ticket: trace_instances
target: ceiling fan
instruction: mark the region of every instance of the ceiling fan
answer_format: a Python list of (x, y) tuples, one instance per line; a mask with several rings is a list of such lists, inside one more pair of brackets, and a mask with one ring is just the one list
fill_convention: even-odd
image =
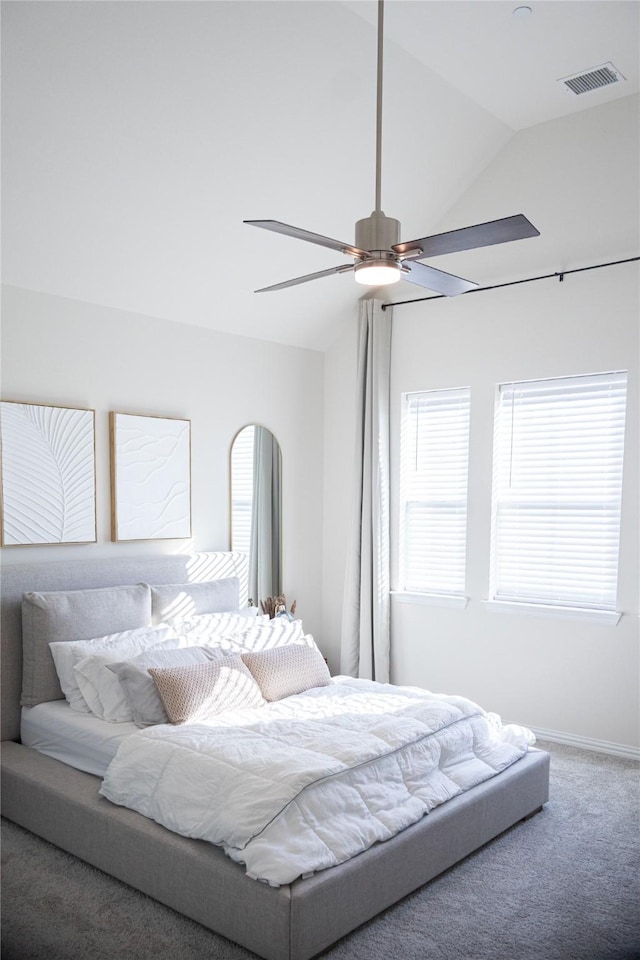
[(400, 222), (385, 215), (381, 209), (382, 98), (383, 35), (384, 0), (378, 0), (376, 152), (376, 208), (369, 217), (357, 221), (355, 229), (355, 246), (274, 220), (248, 220), (244, 223), (289, 236), (332, 249), (354, 258), (351, 262), (262, 288), (254, 292), (266, 292), (282, 289), (334, 274), (354, 271), (356, 281), (364, 285), (379, 286), (394, 283), (402, 279), (446, 296), (454, 296), (476, 288), (478, 284), (440, 270), (419, 261), (426, 258), (537, 236), (540, 232), (521, 214), (406, 242), (400, 242)]

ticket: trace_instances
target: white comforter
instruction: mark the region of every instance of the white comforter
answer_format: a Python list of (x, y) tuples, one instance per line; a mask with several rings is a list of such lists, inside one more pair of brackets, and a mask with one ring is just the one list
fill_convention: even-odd
[(535, 739), (524, 727), (502, 726), (499, 719), (462, 697), (437, 695), (418, 688), (391, 686), (341, 676), (330, 685), (254, 709), (229, 712), (206, 724), (162, 725), (146, 729), (125, 739), (108, 769), (100, 793), (113, 802), (133, 809), (182, 835), (203, 839), (222, 846), (230, 857), (245, 864), (248, 875), (276, 886), (337, 864), (404, 829), (444, 801), (495, 775), (520, 757)]

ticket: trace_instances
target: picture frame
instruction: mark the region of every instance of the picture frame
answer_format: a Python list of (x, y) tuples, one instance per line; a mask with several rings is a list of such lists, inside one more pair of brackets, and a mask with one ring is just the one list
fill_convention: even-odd
[(110, 411), (110, 424), (112, 524), (112, 540), (117, 542), (159, 539), (188, 539), (192, 536), (191, 515), (191, 421), (181, 418), (134, 414)]
[(97, 539), (95, 442), (95, 410), (49, 404), (3, 400), (0, 404), (0, 424), (2, 479), (1, 546), (96, 543)]

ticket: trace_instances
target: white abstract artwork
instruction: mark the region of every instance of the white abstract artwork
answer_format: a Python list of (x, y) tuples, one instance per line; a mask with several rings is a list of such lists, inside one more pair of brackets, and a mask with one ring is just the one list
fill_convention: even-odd
[(112, 539), (117, 541), (150, 539), (189, 538), (191, 533), (190, 452), (190, 420), (142, 416), (112, 412), (110, 416), (111, 436), (112, 502)]
[(91, 410), (4, 401), (0, 405), (0, 426), (2, 445), (2, 546), (33, 544), (87, 543), (96, 541), (95, 450), (95, 413)]

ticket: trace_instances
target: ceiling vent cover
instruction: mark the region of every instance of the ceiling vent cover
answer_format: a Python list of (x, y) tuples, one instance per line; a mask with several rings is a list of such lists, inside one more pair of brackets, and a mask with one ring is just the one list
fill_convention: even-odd
[(583, 94), (625, 80), (625, 78), (610, 61), (609, 62), (572, 76), (564, 78), (560, 81), (565, 84), (567, 88), (577, 95)]

